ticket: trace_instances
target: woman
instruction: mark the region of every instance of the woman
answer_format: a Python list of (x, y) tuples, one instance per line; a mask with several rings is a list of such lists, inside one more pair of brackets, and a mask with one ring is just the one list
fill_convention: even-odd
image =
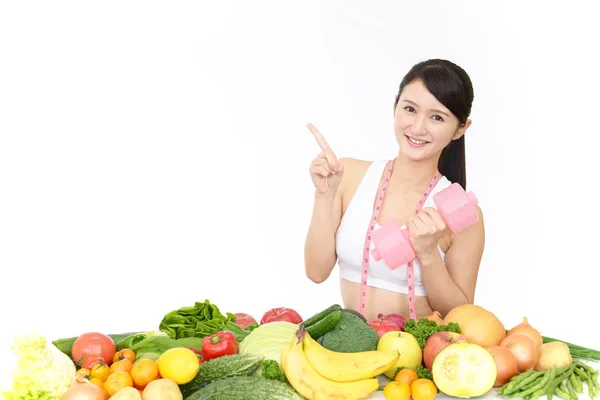
[[(400, 149), (394, 161), (371, 162), (348, 158), (338, 159), (314, 125), (308, 126), (323, 151), (311, 162), (310, 174), (316, 188), (313, 213), (305, 244), (305, 267), (308, 278), (317, 283), (325, 282), (338, 262), (340, 267), (340, 285), (344, 306), (361, 312), (369, 320), (376, 319), (377, 315), (394, 313), (420, 318), (438, 311), (443, 317), (455, 306), (473, 302), (479, 268), (485, 242), (483, 216), (476, 205), (479, 221), (456, 234), (448, 230), (436, 209), (432, 196), (455, 181), (466, 189), (465, 152), (464, 136), (471, 123), (469, 119), (473, 98), (473, 90), (469, 76), (462, 68), (446, 60), (434, 59), (416, 64), (402, 80), (394, 105), (394, 131)], [(372, 220), (376, 221), (375, 229), (391, 221), (409, 229), (411, 245), (417, 257), (413, 262), (393, 270), (382, 261), (375, 261), (371, 255), (365, 258), (365, 250), (372, 249), (367, 232)], [(361, 271), (368, 268), (365, 295), (361, 297)], [(419, 208), (419, 202), (425, 195), (427, 200)], [(406, 273), (412, 270), (412, 280)], [(375, 202), (381, 197), (381, 205)], [(428, 187), (434, 188), (427, 194)]]

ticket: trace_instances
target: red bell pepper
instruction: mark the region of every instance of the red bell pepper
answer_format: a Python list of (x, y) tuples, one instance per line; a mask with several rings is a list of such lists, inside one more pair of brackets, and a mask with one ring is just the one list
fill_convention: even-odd
[(192, 347), (188, 348), (193, 352), (195, 353), (198, 358), (200, 364), (204, 362), (203, 358), (202, 357), (202, 352)]
[(202, 357), (204, 361), (208, 361), (212, 359), (226, 355), (236, 354), (238, 351), (238, 342), (235, 336), (230, 332), (219, 332), (215, 334), (204, 338), (202, 344)]

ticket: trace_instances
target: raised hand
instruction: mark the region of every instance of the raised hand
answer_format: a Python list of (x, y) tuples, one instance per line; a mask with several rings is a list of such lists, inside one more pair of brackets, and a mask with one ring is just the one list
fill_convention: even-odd
[(306, 125), (313, 135), (322, 151), (311, 163), (310, 168), (310, 174), (316, 189), (316, 194), (320, 196), (335, 196), (337, 189), (339, 186), (343, 173), (343, 167), (339, 162), (335, 154), (323, 136), (313, 124)]

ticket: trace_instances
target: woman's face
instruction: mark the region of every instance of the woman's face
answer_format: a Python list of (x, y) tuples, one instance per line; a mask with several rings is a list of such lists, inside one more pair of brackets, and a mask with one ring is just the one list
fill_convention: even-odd
[(415, 161), (423, 160), (440, 154), (445, 147), (453, 140), (460, 138), (465, 132), (471, 121), (467, 121), (463, 126), (459, 126), (459, 121), (452, 113), (429, 92), (423, 83), (419, 80), (405, 86), (395, 110), (394, 130), (402, 154)]

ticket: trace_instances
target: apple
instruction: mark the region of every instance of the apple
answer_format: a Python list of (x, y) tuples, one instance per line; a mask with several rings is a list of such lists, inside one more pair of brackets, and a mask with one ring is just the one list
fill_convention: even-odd
[(235, 313), (236, 320), (235, 323), (243, 329), (246, 329), (248, 325), (258, 322), (250, 315), (245, 313)]
[(467, 339), (464, 335), (453, 332), (441, 331), (443, 332), (438, 332), (430, 336), (427, 340), (423, 350), (423, 360), (426, 368), (430, 370), (433, 364), (435, 358), (439, 352), (451, 344), (456, 343), (468, 343)]
[(399, 368), (407, 368), (415, 370), (418, 366), (422, 364), (423, 358), (423, 352), (416, 338), (411, 333), (400, 331), (391, 331), (384, 334), (379, 340), (377, 348), (378, 351), (395, 350), (399, 353), (398, 361), (390, 368), (383, 373), (389, 378), (393, 380)]
[(265, 313), (261, 319), (260, 323), (261, 325), (266, 323), (278, 321), (285, 321), (296, 324), (299, 324), (303, 322), (303, 320), (299, 313), (292, 309), (283, 307), (279, 307), (277, 308), (273, 308), (269, 310)]
[(390, 321), (387, 321), (383, 319), (379, 319), (368, 322), (368, 325), (374, 329), (375, 329), (380, 339), (385, 333), (392, 331), (399, 331), (401, 330), (397, 325)]
[(391, 322), (398, 326), (399, 330), (403, 330), (404, 328), (405, 323), (407, 322), (408, 318), (403, 315), (394, 313), (385, 315), (380, 313), (377, 318), (380, 319)]

